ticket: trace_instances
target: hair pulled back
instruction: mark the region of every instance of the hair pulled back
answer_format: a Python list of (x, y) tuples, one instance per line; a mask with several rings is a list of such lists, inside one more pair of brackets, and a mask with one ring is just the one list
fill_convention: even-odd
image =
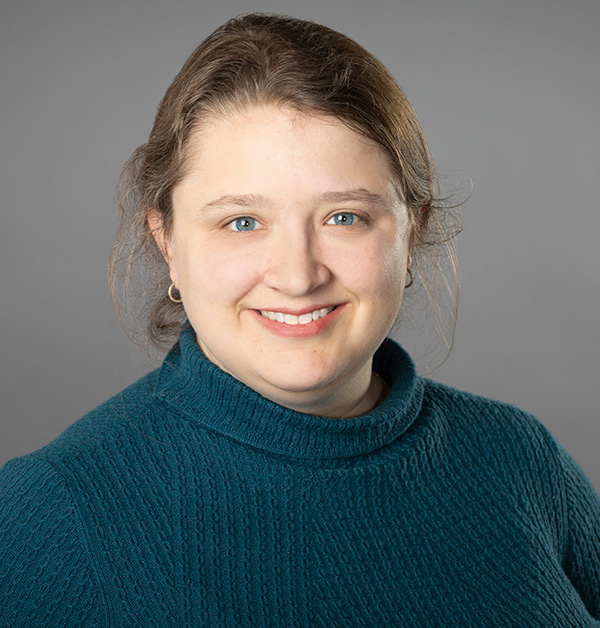
[(312, 22), (279, 15), (249, 14), (232, 19), (217, 29), (203, 41), (187, 60), (161, 100), (148, 141), (135, 151), (122, 170), (117, 187), (116, 201), (119, 212), (119, 226), (109, 265), (109, 275), (114, 302), (122, 324), (126, 317), (145, 325), (146, 334), (155, 346), (164, 346), (173, 342), (186, 318), (183, 307), (168, 299), (169, 269), (147, 225), (146, 214), (151, 207), (161, 214), (164, 231), (169, 235), (173, 219), (172, 191), (183, 176), (192, 133), (206, 120), (259, 104), (265, 104), (291, 108), (303, 113), (333, 116), (353, 130), (377, 143), (388, 158), (396, 187), (407, 206), (412, 228), (413, 272), (430, 300), (442, 274), (439, 249), (445, 250), (454, 266), (449, 232), (442, 226), (448, 223), (448, 209), (439, 197), (438, 182), (425, 137), (415, 113), (395, 79), (383, 64), (352, 39), (329, 28)]

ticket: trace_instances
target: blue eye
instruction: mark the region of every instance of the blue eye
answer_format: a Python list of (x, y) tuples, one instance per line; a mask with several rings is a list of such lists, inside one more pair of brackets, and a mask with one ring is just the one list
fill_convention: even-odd
[(229, 225), (233, 231), (243, 232), (252, 231), (256, 229), (259, 223), (253, 218), (247, 217), (241, 217), (232, 221)]
[(348, 212), (345, 212), (336, 214), (330, 218), (327, 222), (327, 224), (331, 224), (339, 226), (348, 226), (352, 225), (356, 223), (358, 219), (358, 215)]

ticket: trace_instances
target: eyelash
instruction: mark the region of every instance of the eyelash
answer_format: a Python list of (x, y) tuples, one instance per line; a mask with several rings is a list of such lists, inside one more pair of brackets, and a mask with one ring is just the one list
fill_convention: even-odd
[(255, 227), (261, 224), (256, 219), (249, 216), (239, 216), (228, 222), (225, 226), (230, 230), (238, 233), (251, 232), (256, 230), (256, 228), (250, 229), (244, 229), (234, 228), (235, 224), (239, 221), (245, 221), (254, 223)]
[[(353, 212), (347, 211), (345, 212), (339, 212), (335, 214), (328, 219), (325, 224), (328, 224), (338, 226), (356, 226), (357, 221), (358, 224), (366, 222), (365, 218)], [(348, 217), (346, 216), (352, 217), (352, 221), (347, 224), (334, 223), (335, 219), (341, 217)]]
[[(367, 219), (353, 212), (347, 211), (343, 212), (339, 212), (331, 216), (325, 223), (325, 224), (333, 226), (358, 226), (367, 223)], [(246, 233), (255, 231), (260, 228), (260, 223), (257, 219), (250, 216), (239, 216), (226, 223), (225, 227), (231, 231), (238, 233)], [(242, 221), (251, 222), (254, 228), (247, 229), (239, 228), (235, 228), (237, 221)], [(345, 224), (341, 223), (335, 223), (336, 218), (340, 218), (341, 217), (350, 217), (352, 218), (351, 222)]]

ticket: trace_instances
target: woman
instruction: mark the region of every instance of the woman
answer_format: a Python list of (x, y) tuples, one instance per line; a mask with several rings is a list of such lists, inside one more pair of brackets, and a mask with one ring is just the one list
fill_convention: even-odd
[(120, 184), (121, 224), (111, 264), (116, 301), (124, 301), (117, 278), (129, 289), (136, 262), (145, 269), (149, 336), (157, 343), (179, 339), (159, 368), (89, 414), (44, 449), (7, 464), (2, 471), (1, 626), (600, 626), (600, 501), (578, 467), (537, 421), (515, 408), (419, 378), (407, 353), (387, 337), (414, 278), (431, 295), (448, 233), (442, 229), (447, 211), (436, 193), (435, 175), (421, 127), (399, 87), (383, 66), (356, 43), (324, 26), (284, 17), (251, 15), (230, 21), (205, 40), (186, 63), (162, 100), (148, 143), (138, 149), (124, 169)]

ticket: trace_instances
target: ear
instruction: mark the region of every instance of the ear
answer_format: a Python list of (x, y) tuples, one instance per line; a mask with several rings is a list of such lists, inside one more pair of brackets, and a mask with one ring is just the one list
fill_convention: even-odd
[(177, 287), (177, 275), (173, 258), (170, 240), (166, 234), (164, 228), (162, 216), (159, 211), (154, 208), (150, 208), (146, 213), (146, 219), (150, 230), (158, 247), (170, 268), (170, 278)]

